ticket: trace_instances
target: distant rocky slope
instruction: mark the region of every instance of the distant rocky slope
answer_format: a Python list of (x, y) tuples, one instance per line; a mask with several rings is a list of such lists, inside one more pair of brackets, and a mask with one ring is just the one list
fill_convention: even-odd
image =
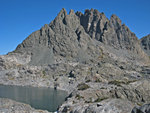
[(149, 57), (150, 55), (150, 34), (140, 39), (142, 49), (143, 49), (146, 54), (148, 54)]
[(99, 113), (131, 113), (132, 109), (135, 105), (140, 106), (146, 103), (150, 103), (150, 61), (148, 56), (141, 47), (141, 40), (138, 40), (135, 34), (131, 32), (127, 26), (121, 22), (121, 21), (116, 15), (112, 15), (109, 20), (105, 15), (105, 14), (93, 9), (89, 10), (85, 10), (84, 14), (80, 12), (75, 13), (72, 9), (68, 15), (66, 10), (62, 9), (54, 20), (50, 24), (46, 24), (39, 30), (33, 33), (17, 46), (16, 50), (0, 57), (0, 84), (11, 85), (20, 85), (24, 86), (26, 85), (42, 87), (56, 87), (68, 91), (68, 96), (62, 106), (57, 110), (61, 113), (92, 113), (90, 112)]

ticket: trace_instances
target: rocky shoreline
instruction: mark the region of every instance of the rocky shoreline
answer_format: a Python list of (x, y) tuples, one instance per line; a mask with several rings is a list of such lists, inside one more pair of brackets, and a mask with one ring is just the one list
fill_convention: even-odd
[[(49, 87), (54, 88), (57, 83), (57, 89), (59, 89), (67, 91), (69, 95), (63, 105), (59, 107), (59, 112), (67, 112), (80, 113), (84, 112), (89, 113), (93, 111), (97, 113), (105, 111), (105, 113), (112, 111), (112, 113), (121, 112), (127, 113), (131, 113), (132, 109), (137, 105), (140, 106), (147, 102), (149, 102), (150, 86), (149, 76), (144, 73), (142, 67), (134, 65), (131, 67), (135, 69), (130, 69), (130, 62), (122, 67), (122, 63), (120, 62), (115, 63), (110, 61), (108, 62), (103, 61), (104, 63), (99, 64), (95, 66), (87, 64), (86, 65), (78, 64), (72, 66), (68, 64), (61, 64), (48, 66), (42, 67), (32, 66), (28, 66), (16, 67), (15, 72), (14, 69), (9, 69), (1, 71), (1, 73), (5, 73), (5, 76), (1, 74), (0, 79), (0, 83), (6, 85), (32, 86), (35, 87)], [(118, 107), (117, 108), (116, 101), (126, 108), (124, 112), (124, 108)], [(64, 75), (64, 71), (60, 72), (60, 65), (66, 70)], [(109, 78), (108, 74), (114, 74)], [(53, 77), (52, 75), (56, 75), (57, 72), (57, 76)], [(148, 67), (144, 69), (148, 71)], [(96, 71), (100, 70), (100, 72)], [(124, 75), (124, 77), (121, 76)], [(114, 109), (114, 111), (111, 110)], [(117, 72), (117, 77), (116, 75)]]
[(29, 105), (18, 102), (8, 99), (4, 98), (0, 98), (0, 113), (51, 113), (45, 110), (37, 110), (33, 108)]

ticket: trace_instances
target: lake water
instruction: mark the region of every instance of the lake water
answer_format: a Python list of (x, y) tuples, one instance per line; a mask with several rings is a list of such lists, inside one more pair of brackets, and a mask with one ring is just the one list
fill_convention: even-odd
[(51, 88), (41, 88), (25, 86), (12, 86), (0, 85), (0, 98), (7, 98), (20, 102), (28, 104), (32, 106), (33, 108), (38, 109), (47, 110), (53, 112), (57, 110), (58, 106), (59, 106), (64, 102), (66, 95), (67, 97), (67, 92), (60, 90), (55, 90)]

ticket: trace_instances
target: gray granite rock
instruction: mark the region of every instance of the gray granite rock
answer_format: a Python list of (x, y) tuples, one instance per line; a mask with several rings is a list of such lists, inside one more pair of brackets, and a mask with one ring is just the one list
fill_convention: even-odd
[(140, 107), (134, 107), (134, 110), (133, 108), (132, 113), (150, 113), (150, 104), (146, 104)]
[(65, 113), (131, 113), (132, 107), (133, 109), (133, 104), (130, 102), (125, 100), (117, 99), (106, 99), (108, 100), (104, 100), (104, 101), (91, 104), (89, 103), (85, 103), (85, 104), (81, 102), (81, 103), (76, 104), (68, 106), (66, 104), (66, 107), (62, 108), (61, 107), (59, 112), (61, 112), (65, 111)]
[(142, 49), (143, 49), (146, 54), (148, 54), (149, 57), (150, 55), (150, 34), (140, 39)]

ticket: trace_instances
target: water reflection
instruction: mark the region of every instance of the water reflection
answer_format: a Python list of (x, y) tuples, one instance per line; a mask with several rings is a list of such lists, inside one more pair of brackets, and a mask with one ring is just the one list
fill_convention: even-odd
[(28, 87), (14, 86), (10, 86), (0, 85), (0, 98), (7, 98), (15, 100), (19, 102), (23, 102), (24, 103), (29, 104), (34, 108), (41, 109), (45, 110), (52, 111), (52, 112), (57, 110), (58, 106), (62, 104), (64, 101), (67, 94), (66, 92), (59, 90), (55, 90), (51, 88), (44, 88)]

